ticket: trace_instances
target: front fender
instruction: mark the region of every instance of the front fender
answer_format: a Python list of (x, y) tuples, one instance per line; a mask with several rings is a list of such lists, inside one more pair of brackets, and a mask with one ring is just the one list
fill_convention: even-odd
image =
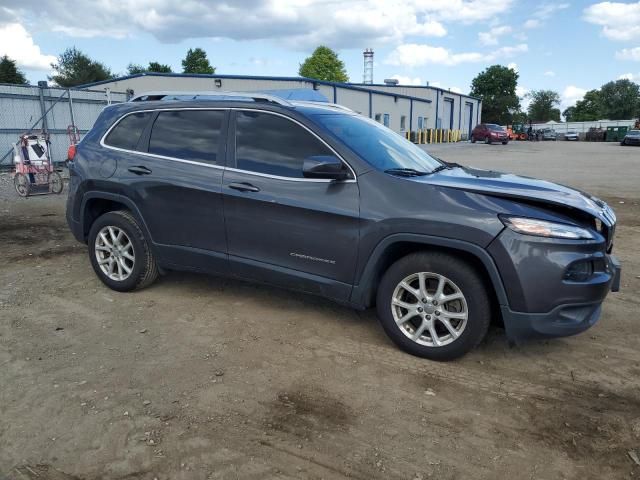
[(435, 247), (461, 251), (471, 255), (483, 265), (491, 282), (498, 301), (501, 306), (509, 305), (502, 279), (493, 258), (482, 248), (472, 243), (461, 240), (426, 235), (406, 233), (396, 233), (388, 236), (381, 240), (373, 250), (357, 283), (353, 288), (350, 300), (352, 304), (365, 308), (371, 307), (376, 284), (381, 274), (381, 267), (385, 262), (385, 257), (394, 245), (400, 243), (408, 243), (422, 245), (426, 248)]

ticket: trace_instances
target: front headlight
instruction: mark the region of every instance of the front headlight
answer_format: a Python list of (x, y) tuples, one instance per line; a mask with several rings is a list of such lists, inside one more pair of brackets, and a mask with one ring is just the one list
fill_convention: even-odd
[(501, 220), (505, 226), (518, 233), (537, 236), (566, 239), (594, 239), (593, 234), (587, 229), (566, 224), (552, 222), (536, 219), (521, 217), (500, 216)]

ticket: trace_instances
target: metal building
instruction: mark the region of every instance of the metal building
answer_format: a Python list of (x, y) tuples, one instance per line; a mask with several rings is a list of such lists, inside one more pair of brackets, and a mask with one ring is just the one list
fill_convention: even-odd
[(107, 89), (113, 92), (126, 92), (130, 95), (151, 91), (259, 91), (281, 89), (309, 88), (319, 91), (331, 102), (340, 104), (382, 123), (398, 133), (404, 134), (424, 129), (461, 130), (462, 139), (467, 139), (471, 129), (481, 120), (481, 101), (476, 98), (428, 86), (413, 86), (342, 83), (323, 81), (301, 77), (274, 77), (262, 76), (142, 73), (85, 85), (81, 88), (100, 89)]

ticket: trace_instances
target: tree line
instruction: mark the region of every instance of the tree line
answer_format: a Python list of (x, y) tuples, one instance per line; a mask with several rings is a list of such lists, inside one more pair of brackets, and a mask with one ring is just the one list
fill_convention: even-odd
[[(485, 122), (505, 125), (517, 122), (534, 122), (561, 121), (560, 105), (561, 98), (558, 92), (551, 90), (533, 90), (525, 96), (531, 101), (526, 111), (522, 110), (519, 98), (516, 93), (519, 75), (515, 70), (501, 65), (494, 65), (486, 69), (473, 79), (470, 94), (483, 100), (482, 118)], [(567, 108), (562, 113), (566, 121), (590, 121), (603, 119), (614, 120), (626, 120), (640, 117), (640, 85), (626, 79), (620, 79), (603, 84), (600, 88), (588, 92), (573, 106)]]
[[(70, 87), (112, 79), (117, 76), (104, 64), (91, 58), (87, 54), (74, 47), (67, 49), (58, 56), (56, 63), (51, 64), (54, 73), (48, 79), (63, 87)], [(301, 76), (323, 80), (341, 82), (347, 82), (348, 78), (344, 64), (339, 58), (337, 53), (325, 46), (320, 46), (300, 65), (299, 72)], [(189, 49), (181, 63), (183, 74), (215, 74), (216, 68), (211, 65), (205, 50), (199, 48)], [(6, 55), (0, 58), (0, 83), (19, 84), (28, 84), (26, 77), (18, 67), (17, 62)], [(171, 66), (155, 61), (151, 61), (146, 65), (130, 63), (127, 68), (127, 73), (131, 75), (150, 72), (167, 73), (173, 73)]]

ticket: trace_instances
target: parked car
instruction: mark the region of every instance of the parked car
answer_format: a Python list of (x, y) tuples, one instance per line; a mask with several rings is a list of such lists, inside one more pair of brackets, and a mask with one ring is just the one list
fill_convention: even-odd
[(83, 140), (68, 150), (70, 179), (66, 218), (76, 240), (88, 244), (89, 260), (98, 278), (111, 289), (124, 292), (148, 286), (168, 270), (188, 270), (246, 279), (319, 295), (360, 310), (374, 306), (384, 330), (399, 347), (412, 354), (435, 360), (450, 360), (465, 354), (482, 340), (494, 315), (500, 316), (510, 340), (577, 334), (597, 323), (606, 294), (619, 289), (620, 264), (612, 254), (616, 217), (605, 202), (582, 192), (550, 182), (445, 163), (382, 125), (339, 106), (283, 100), (263, 94), (240, 94), (224, 97), (191, 93), (187, 96), (156, 93), (105, 108)]
[(555, 131), (555, 130), (547, 128), (542, 131), (542, 140), (544, 141), (548, 140), (555, 141), (557, 140), (557, 135)]
[(495, 142), (500, 142), (505, 146), (509, 141), (509, 136), (507, 130), (502, 126), (495, 124), (478, 124), (473, 130), (471, 136), (471, 142), (474, 143), (477, 141), (483, 141), (488, 144)]
[(640, 130), (629, 130), (626, 134), (621, 143), (622, 146), (631, 145), (640, 145)]
[(578, 130), (568, 130), (564, 135), (565, 140), (570, 141), (578, 141), (579, 139), (579, 135), (577, 131)]

